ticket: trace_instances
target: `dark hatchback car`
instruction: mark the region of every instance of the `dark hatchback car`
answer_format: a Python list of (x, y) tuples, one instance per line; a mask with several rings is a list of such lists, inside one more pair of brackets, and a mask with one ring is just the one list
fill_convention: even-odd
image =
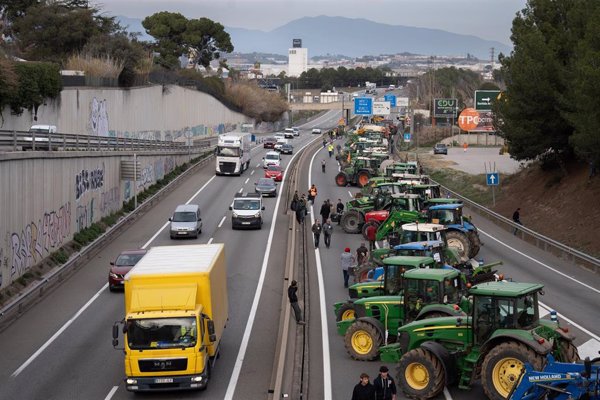
[(260, 193), (263, 196), (270, 196), (277, 197), (277, 185), (273, 178), (260, 178), (255, 184), (256, 192)]
[(446, 145), (442, 143), (437, 143), (433, 148), (433, 154), (442, 154), (447, 155), (448, 153), (448, 149)]
[(270, 137), (264, 140), (263, 148), (267, 148), (274, 149), (275, 145), (277, 142), (278, 141), (274, 138)]
[(124, 277), (139, 260), (146, 254), (147, 250), (141, 249), (136, 250), (126, 250), (120, 253), (116, 260), (114, 262), (110, 262), (111, 267), (109, 271), (108, 282), (110, 291), (114, 291), (117, 289), (123, 289), (123, 285)]
[(283, 154), (292, 154), (293, 152), (293, 146), (290, 144), (284, 144), (281, 146), (280, 153)]

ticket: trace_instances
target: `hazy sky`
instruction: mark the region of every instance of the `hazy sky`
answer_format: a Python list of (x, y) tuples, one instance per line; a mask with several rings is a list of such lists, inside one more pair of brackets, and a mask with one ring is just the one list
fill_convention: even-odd
[(110, 14), (141, 18), (159, 11), (179, 12), (189, 18), (207, 17), (221, 23), (226, 26), (247, 28), (268, 31), (300, 17), (325, 15), (367, 19), (388, 24), (442, 29), (454, 33), (474, 35), (484, 39), (495, 40), (510, 45), (510, 31), (515, 14), (525, 7), (526, 0), (320, 0), (174, 0), (95, 0), (101, 9)]

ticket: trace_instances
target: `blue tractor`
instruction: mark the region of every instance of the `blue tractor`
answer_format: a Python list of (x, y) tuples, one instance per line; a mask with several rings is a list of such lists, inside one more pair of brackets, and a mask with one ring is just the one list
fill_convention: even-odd
[(477, 228), (473, 225), (469, 219), (463, 216), (463, 204), (442, 204), (429, 207), (428, 211), (428, 222), (444, 225), (447, 229), (446, 234), (446, 238), (448, 246), (457, 248), (461, 256), (468, 259), (473, 258), (477, 255), (482, 245), (478, 233)]

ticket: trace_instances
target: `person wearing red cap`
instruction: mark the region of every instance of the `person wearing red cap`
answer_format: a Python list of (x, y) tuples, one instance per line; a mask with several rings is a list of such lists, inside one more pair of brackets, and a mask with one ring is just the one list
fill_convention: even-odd
[(354, 256), (353, 256), (349, 247), (346, 247), (340, 257), (341, 265), (343, 273), (344, 283), (344, 288), (348, 288), (349, 273), (348, 270), (351, 267), (357, 262)]

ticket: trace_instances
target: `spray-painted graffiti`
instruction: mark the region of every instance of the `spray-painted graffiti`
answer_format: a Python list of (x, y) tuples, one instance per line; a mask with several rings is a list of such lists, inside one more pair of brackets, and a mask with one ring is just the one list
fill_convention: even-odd
[(144, 131), (128, 131), (110, 130), (107, 136), (123, 138), (129, 138), (151, 140), (173, 141), (182, 137), (189, 137), (212, 136), (236, 130), (239, 124), (237, 123), (220, 123), (212, 126), (202, 124), (190, 127), (186, 127), (176, 130), (168, 130), (162, 131), (158, 130)]
[(124, 201), (129, 200), (131, 197), (131, 181), (125, 181), (124, 186), (124, 195), (123, 197)]
[(94, 217), (94, 199), (92, 198), (88, 205), (78, 205), (76, 209), (76, 218), (77, 232), (88, 227), (93, 223)]
[(33, 222), (29, 224), (20, 232), (15, 232), (10, 235), (10, 245), (12, 253), (10, 272), (11, 281), (23, 274), (25, 270), (29, 268), (39, 261), (53, 249), (61, 246), (64, 239), (70, 235), (71, 215), (71, 205), (68, 201), (56, 211), (44, 213), (43, 217), (39, 219), (37, 224)]
[(107, 106), (106, 99), (102, 100), (101, 101), (94, 97), (90, 104), (90, 111), (89, 126), (91, 135), (100, 136), (109, 136), (109, 129)]
[(162, 179), (164, 176), (164, 163), (162, 159), (156, 159), (154, 163), (154, 175), (156, 179), (157, 180)]
[(173, 158), (174, 157), (166, 157), (164, 160), (164, 174), (167, 174), (174, 170), (175, 166), (175, 162)]
[(154, 183), (155, 179), (154, 169), (152, 164), (148, 164), (148, 165), (144, 167), (140, 173), (140, 178), (137, 182), (137, 187), (140, 188), (145, 186), (150, 183)]
[(120, 196), (119, 190), (119, 186), (111, 188), (107, 191), (100, 194), (100, 203), (99, 207), (100, 211), (103, 215), (109, 214), (110, 212), (118, 210), (120, 201), (119, 194)]
[(105, 168), (103, 162), (102, 166), (90, 171), (86, 170), (81, 170), (75, 177), (75, 188), (76, 200), (79, 200), (83, 194), (90, 190), (95, 190), (103, 187), (104, 183), (104, 172)]

